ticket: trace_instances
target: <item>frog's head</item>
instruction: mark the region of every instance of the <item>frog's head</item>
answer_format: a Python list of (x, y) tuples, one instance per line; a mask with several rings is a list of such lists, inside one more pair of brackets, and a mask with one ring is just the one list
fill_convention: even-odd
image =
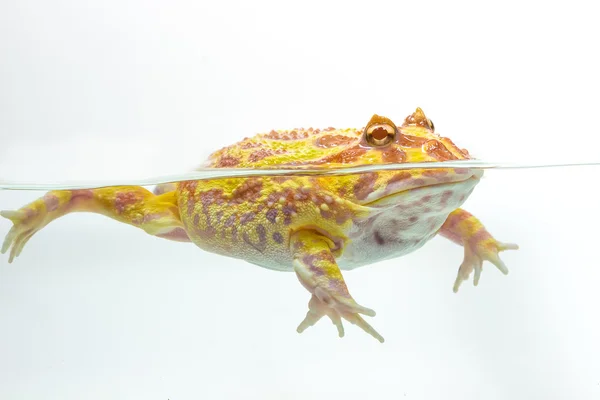
[(417, 108), (415, 112), (407, 116), (401, 126), (397, 126), (393, 121), (386, 117), (374, 115), (361, 132), (359, 146), (364, 149), (363, 160), (358, 160), (358, 164), (364, 163), (373, 164), (435, 162), (466, 159), (470, 158), (467, 150), (459, 149), (449, 138), (441, 137), (436, 133), (432, 120), (427, 117), (421, 108)]
[[(417, 108), (415, 112), (406, 117), (401, 125), (397, 126), (390, 118), (374, 115), (362, 130), (354, 132), (355, 140), (347, 144), (338, 151), (326, 157), (330, 167), (374, 164), (438, 162), (470, 159), (468, 151), (458, 147), (448, 138), (442, 137), (436, 133), (432, 120), (427, 117), (421, 108)], [(380, 207), (408, 202), (410, 196), (422, 196), (425, 200), (421, 202), (426, 210), (429, 205), (438, 203), (446, 207), (460, 206), (473, 189), (481, 176), (481, 171), (464, 168), (420, 168), (416, 167), (398, 171), (386, 170), (345, 177), (333, 180), (329, 177), (330, 186), (338, 186), (339, 191), (349, 188), (353, 189), (344, 196), (359, 204)], [(333, 136), (322, 136), (316, 140), (317, 145), (330, 142), (343, 142), (338, 133)], [(401, 201), (398, 195), (403, 196)]]

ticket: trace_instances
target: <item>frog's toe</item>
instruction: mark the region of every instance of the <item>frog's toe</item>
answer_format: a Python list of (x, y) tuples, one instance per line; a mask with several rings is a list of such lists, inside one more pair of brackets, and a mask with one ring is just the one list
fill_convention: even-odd
[(357, 313), (344, 313), (342, 315), (344, 319), (353, 324), (357, 326), (377, 340), (381, 343), (384, 343), (384, 338), (368, 323)]
[(309, 310), (306, 315), (304, 319), (297, 328), (297, 333), (302, 333), (308, 328), (315, 325), (323, 316), (327, 315), (331, 318), (333, 323), (338, 329), (339, 336), (342, 337), (344, 336), (344, 329), (342, 324), (339, 315), (330, 312), (326, 306), (325, 306), (314, 294), (309, 302)]
[(474, 286), (478, 285), (481, 276), (483, 261), (490, 261), (500, 271), (506, 276), (509, 272), (508, 268), (499, 256), (499, 252), (507, 250), (517, 250), (519, 246), (513, 243), (504, 243), (493, 240), (482, 243), (464, 243), (465, 254), (463, 262), (460, 267), (453, 287), (455, 294), (459, 289), (461, 283), (469, 278), (471, 272), (474, 272), (473, 282)]
[(25, 223), (27, 219), (27, 213), (22, 210), (16, 211), (0, 211), (0, 216), (11, 220), (14, 224), (7, 234), (0, 250), (0, 253), (5, 254), (10, 248), (9, 258), (8, 262), (12, 263), (16, 257), (20, 255), (25, 245), (37, 230)]
[(297, 332), (301, 333), (318, 322), (323, 316), (327, 316), (336, 327), (338, 332), (339, 337), (343, 337), (345, 333), (342, 321), (344, 319), (360, 328), (382, 343), (384, 342), (384, 338), (369, 324), (360, 316), (360, 313), (367, 315), (374, 316), (375, 312), (354, 302), (354, 306), (351, 305), (349, 301), (344, 301), (340, 302), (333, 297), (326, 298), (322, 299), (316, 295), (313, 294), (309, 303), (309, 310), (304, 319), (297, 328)]
[(497, 242), (494, 249), (486, 252), (482, 256), (482, 258), (490, 262), (498, 268), (503, 274), (507, 275), (509, 271), (504, 262), (499, 258), (498, 252), (506, 250), (516, 250), (520, 247), (516, 244), (512, 243), (503, 243)]
[(459, 268), (456, 279), (454, 283), (453, 289), (454, 293), (458, 292), (459, 288), (463, 281), (467, 280), (472, 272), (475, 271), (474, 278), (474, 283), (475, 287), (478, 284), (482, 269), (482, 261), (472, 258), (465, 257), (465, 259)]
[(24, 246), (29, 239), (33, 234), (26, 232), (23, 234), (18, 234), (17, 230), (13, 227), (6, 236), (0, 251), (4, 255), (10, 248), (9, 258), (8, 262), (11, 263), (13, 262), (15, 258), (19, 256)]

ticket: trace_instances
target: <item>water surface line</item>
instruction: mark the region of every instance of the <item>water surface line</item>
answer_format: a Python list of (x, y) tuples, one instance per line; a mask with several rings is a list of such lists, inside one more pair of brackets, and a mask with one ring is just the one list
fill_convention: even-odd
[(193, 180), (221, 179), (260, 176), (312, 176), (316, 175), (325, 176), (335, 176), (387, 170), (454, 168), (489, 169), (521, 169), (544, 168), (600, 166), (600, 162), (544, 163), (526, 163), (488, 162), (476, 160), (458, 160), (455, 161), (411, 163), (372, 165), (362, 165), (350, 167), (334, 168), (309, 168), (299, 167), (282, 169), (278, 168), (203, 168), (179, 174), (146, 178), (122, 180), (116, 179), (97, 181), (29, 182), (24, 182), (5, 180), (0, 180), (0, 190), (61, 190), (90, 189), (113, 186), (151, 186), (159, 184)]

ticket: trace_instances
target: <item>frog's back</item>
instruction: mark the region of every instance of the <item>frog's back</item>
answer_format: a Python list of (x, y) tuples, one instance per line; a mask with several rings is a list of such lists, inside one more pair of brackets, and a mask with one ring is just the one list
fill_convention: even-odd
[(260, 133), (214, 152), (208, 159), (205, 166), (215, 168), (281, 168), (289, 166), (344, 164), (358, 161), (356, 160), (367, 151), (357, 148), (361, 132), (355, 128), (337, 129), (331, 127), (324, 129), (303, 128), (286, 130), (273, 130), (267, 133)]
[[(439, 161), (469, 158), (468, 152), (455, 146), (450, 139), (441, 137), (434, 132), (432, 122), (424, 116), (422, 110), (418, 109), (415, 113), (406, 118), (402, 126), (398, 127), (388, 118), (374, 115), (365, 128), (337, 128), (330, 127), (322, 129), (304, 128), (285, 130), (272, 130), (267, 133), (261, 133), (219, 150), (210, 155), (203, 167), (222, 168), (278, 168), (298, 166), (307, 166), (329, 168), (344, 167), (361, 164), (382, 164), (412, 162)], [(380, 130), (392, 128), (398, 131), (394, 141), (381, 146), (375, 145), (366, 140), (365, 133), (367, 128), (380, 125)]]

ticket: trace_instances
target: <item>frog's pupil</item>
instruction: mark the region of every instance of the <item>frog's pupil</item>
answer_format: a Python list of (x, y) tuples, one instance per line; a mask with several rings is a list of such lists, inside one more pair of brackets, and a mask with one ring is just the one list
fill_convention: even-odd
[(388, 137), (388, 133), (386, 129), (382, 127), (377, 127), (371, 134), (374, 140), (383, 140)]

